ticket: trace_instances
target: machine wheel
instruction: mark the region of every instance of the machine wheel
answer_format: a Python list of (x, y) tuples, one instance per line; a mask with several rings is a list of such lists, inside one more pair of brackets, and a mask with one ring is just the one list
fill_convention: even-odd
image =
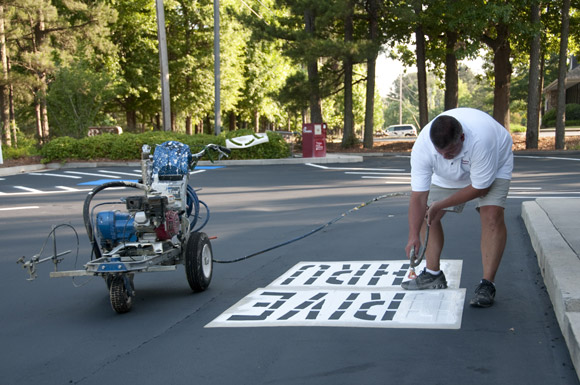
[(211, 281), (213, 269), (213, 256), (211, 244), (207, 235), (202, 232), (195, 232), (190, 235), (186, 246), (185, 257), (185, 269), (189, 285), (194, 292), (199, 292), (207, 289)]
[(129, 282), (130, 278), (127, 278), (122, 275), (117, 275), (111, 278), (109, 291), (110, 295), (110, 302), (113, 309), (118, 313), (125, 313), (130, 311), (132, 306), (133, 291), (131, 289), (131, 296), (129, 291), (126, 286), (126, 282), (132, 286), (132, 282)]

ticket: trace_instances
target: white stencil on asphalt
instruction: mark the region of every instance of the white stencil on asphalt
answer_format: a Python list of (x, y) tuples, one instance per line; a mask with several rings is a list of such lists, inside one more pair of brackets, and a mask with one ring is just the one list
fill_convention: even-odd
[(288, 326), (326, 326), (349, 327), (402, 328), (460, 329), (465, 293), (465, 289), (459, 289), (462, 260), (441, 260), (450, 288), (444, 290), (406, 291), (400, 288), (400, 283), (405, 280), (409, 265), (407, 261), (300, 262), (265, 288), (255, 290), (211, 322), (205, 327), (265, 327)]
[[(365, 288), (369, 289), (378, 288), (393, 288), (400, 289), (400, 284), (407, 279), (409, 261), (375, 261), (331, 262), (300, 262), (270, 284), (270, 286), (314, 288), (312, 287), (351, 288)], [(441, 268), (445, 273), (450, 288), (458, 289), (462, 265), (462, 260), (441, 260)], [(417, 275), (423, 269), (425, 261), (416, 268)]]

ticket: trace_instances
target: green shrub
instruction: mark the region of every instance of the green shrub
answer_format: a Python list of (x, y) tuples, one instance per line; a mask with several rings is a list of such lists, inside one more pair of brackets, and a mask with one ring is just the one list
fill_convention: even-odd
[[(120, 135), (106, 134), (84, 138), (79, 140), (69, 137), (62, 137), (54, 139), (42, 147), (40, 153), (43, 157), (42, 162), (46, 163), (55, 161), (78, 160), (110, 159), (115, 160), (140, 160), (142, 146), (146, 144), (150, 146), (153, 153), (157, 145), (170, 140), (179, 141), (190, 146), (192, 153), (200, 151), (206, 145), (212, 143), (224, 146), (226, 138), (233, 138), (239, 136), (252, 134), (253, 130), (238, 130), (233, 132), (225, 132), (218, 136), (202, 134), (196, 135), (188, 135), (181, 133), (154, 131), (141, 134), (124, 133)], [(255, 159), (282, 158), (290, 156), (289, 146), (279, 134), (268, 132), (269, 142), (244, 149), (233, 149), (229, 159)], [(208, 154), (202, 159), (209, 159)]]
[[(565, 126), (574, 126), (580, 124), (580, 104), (566, 104), (566, 119)], [(555, 127), (556, 123), (556, 114), (557, 116), (556, 108), (548, 110), (544, 115), (542, 119), (542, 127)]]
[(43, 158), (41, 162), (46, 163), (56, 160), (65, 160), (69, 158), (79, 158), (78, 145), (79, 141), (73, 138), (66, 136), (60, 137), (50, 141), (41, 148), (40, 153)]
[(526, 132), (526, 127), (522, 125), (516, 124), (511, 124), (510, 122), (510, 132), (514, 133), (519, 132)]
[[(272, 132), (267, 132), (269, 143), (261, 144), (243, 149), (232, 149), (232, 152), (230, 156), (231, 159), (266, 159), (285, 158), (290, 156), (290, 148), (282, 136)], [(225, 133), (224, 144), (226, 138), (230, 139), (241, 136), (254, 134), (253, 130), (246, 129), (248, 130), (238, 130)]]

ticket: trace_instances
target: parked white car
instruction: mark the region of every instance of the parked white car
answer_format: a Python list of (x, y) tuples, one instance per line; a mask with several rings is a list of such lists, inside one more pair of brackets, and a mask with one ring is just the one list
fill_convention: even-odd
[(404, 124), (400, 125), (392, 125), (386, 128), (386, 135), (389, 136), (417, 136), (417, 131), (415, 127), (411, 124)]

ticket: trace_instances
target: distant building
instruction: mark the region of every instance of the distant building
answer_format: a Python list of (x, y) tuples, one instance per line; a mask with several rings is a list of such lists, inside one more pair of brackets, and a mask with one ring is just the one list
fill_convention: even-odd
[[(566, 104), (580, 104), (580, 67), (575, 56), (570, 57), (570, 68), (566, 75), (565, 81), (566, 91)], [(557, 106), (558, 80), (556, 79), (544, 88), (543, 92), (546, 97), (545, 110), (547, 111)]]

